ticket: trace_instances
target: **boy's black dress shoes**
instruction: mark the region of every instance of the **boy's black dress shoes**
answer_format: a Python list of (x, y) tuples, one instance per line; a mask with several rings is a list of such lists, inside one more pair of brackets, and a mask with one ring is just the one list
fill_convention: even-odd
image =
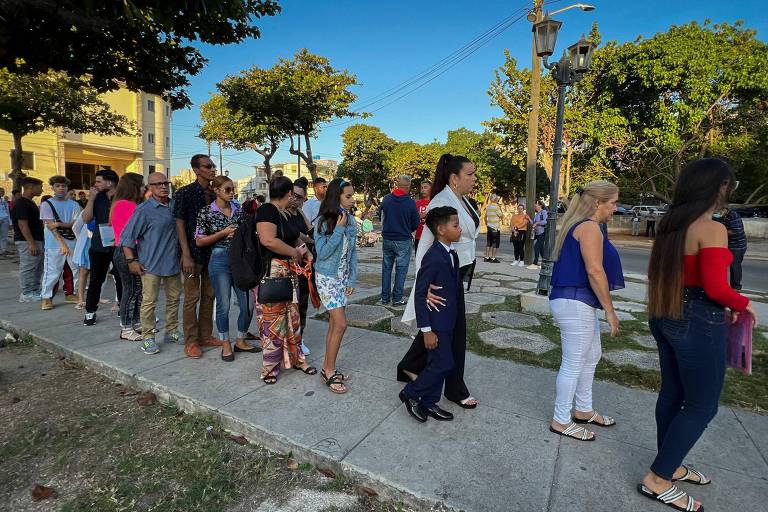
[(433, 405), (432, 407), (426, 408), (424, 409), (427, 415), (430, 416), (439, 421), (450, 421), (454, 419), (453, 414), (449, 412), (444, 410), (437, 405)]
[(399, 398), (405, 405), (408, 412), (413, 418), (422, 423), (427, 421), (427, 414), (422, 406), (420, 400), (408, 398), (403, 389), (399, 394)]

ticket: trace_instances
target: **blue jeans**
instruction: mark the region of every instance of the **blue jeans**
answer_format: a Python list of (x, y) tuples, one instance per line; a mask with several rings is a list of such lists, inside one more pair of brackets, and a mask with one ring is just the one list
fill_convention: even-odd
[(238, 302), (239, 312), (237, 323), (237, 338), (244, 338), (252, 321), (253, 307), (249, 293), (234, 286), (229, 261), (229, 248), (214, 247), (208, 266), (208, 271), (216, 299), (215, 320), (220, 339), (229, 341), (229, 316), (231, 293), (233, 289)]
[(686, 288), (682, 319), (656, 318), (649, 320), (651, 332), (656, 340), (660, 359), (662, 383), (656, 406), (657, 440), (658, 453), (651, 467), (652, 472), (670, 481), (674, 473), (716, 414), (725, 374), (726, 324), (724, 308), (708, 299), (701, 288)]
[[(403, 300), (404, 286), (410, 261), (411, 240), (394, 241), (385, 239), (383, 243), (382, 282), (381, 300), (384, 302), (389, 302), (391, 297), (395, 303)], [(392, 269), (395, 265), (395, 278), (394, 287), (392, 287), (391, 279)]]
[(545, 233), (537, 234), (535, 235), (534, 250), (534, 259), (533, 264), (539, 264), (540, 258), (541, 258), (543, 262), (543, 257), (544, 247), (546, 238)]

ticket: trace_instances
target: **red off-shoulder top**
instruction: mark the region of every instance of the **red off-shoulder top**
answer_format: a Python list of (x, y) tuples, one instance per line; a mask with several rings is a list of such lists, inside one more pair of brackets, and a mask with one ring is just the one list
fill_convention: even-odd
[(727, 248), (721, 247), (701, 248), (697, 255), (684, 255), (684, 286), (702, 287), (708, 298), (734, 311), (744, 311), (749, 303), (749, 299), (733, 290), (729, 285), (728, 276), (729, 266), (734, 258)]

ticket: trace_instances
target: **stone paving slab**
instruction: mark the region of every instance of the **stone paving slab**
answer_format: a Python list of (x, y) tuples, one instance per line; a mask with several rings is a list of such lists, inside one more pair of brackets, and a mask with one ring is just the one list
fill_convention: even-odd
[(646, 306), (642, 304), (630, 302), (614, 301), (613, 304), (615, 309), (617, 310), (629, 312), (646, 312)]
[(465, 312), (468, 314), (475, 314), (480, 312), (481, 310), (481, 304), (467, 301), (465, 300)]
[(372, 305), (350, 304), (346, 309), (347, 324), (358, 327), (366, 327), (374, 325), (382, 321), (393, 317), (394, 315), (387, 307)]
[(473, 278), (472, 285), (473, 287), (500, 286), (499, 281), (492, 280), (485, 278)]
[(622, 349), (624, 350), (607, 351), (603, 352), (603, 358), (615, 364), (622, 365), (628, 364), (643, 369), (660, 370), (658, 353), (652, 352), (641, 351), (630, 349)]
[[(617, 310), (618, 311), (615, 311), (617, 316), (620, 321), (632, 321), (636, 320), (636, 317), (630, 313), (629, 312)], [(601, 317), (605, 318), (604, 317), (604, 313), (601, 313)]]
[(482, 305), (485, 304), (500, 304), (505, 302), (505, 298), (502, 296), (493, 294), (478, 292), (470, 292), (465, 295), (465, 302), (470, 302)]
[(516, 276), (511, 275), (493, 274), (484, 274), (482, 277), (485, 279), (494, 280), (492, 281), (511, 282), (520, 279)]
[(501, 327), (492, 330), (479, 333), (479, 337), (484, 342), (502, 348), (515, 348), (532, 352), (540, 355), (556, 347), (556, 345), (543, 335)]
[(486, 287), (481, 287), (479, 291), (482, 293), (487, 293), (496, 295), (509, 296), (520, 296), (521, 290), (519, 289), (500, 286), (484, 286)]
[(416, 334), (417, 328), (408, 324), (403, 323), (401, 320), (402, 316), (397, 316), (390, 319), (390, 328), (393, 332), (405, 335), (412, 336)]
[(651, 335), (636, 335), (631, 338), (635, 343), (648, 348), (657, 348), (656, 339)]
[(540, 326), (540, 322), (536, 316), (527, 314), (509, 311), (496, 311), (492, 312), (487, 312), (482, 314), (482, 319), (486, 321), (502, 327), (507, 327), (511, 328), (524, 327)]

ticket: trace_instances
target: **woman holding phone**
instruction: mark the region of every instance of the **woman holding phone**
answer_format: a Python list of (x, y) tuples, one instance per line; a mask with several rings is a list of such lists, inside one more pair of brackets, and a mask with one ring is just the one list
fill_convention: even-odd
[(356, 222), (350, 211), (354, 204), (354, 189), (350, 182), (337, 177), (329, 183), (325, 197), (321, 204), (317, 222), (316, 242), (317, 260), (315, 264), (317, 289), (322, 302), (329, 313), (329, 326), (326, 338), (326, 350), (321, 377), (332, 393), (343, 394), (348, 390), (345, 382), (352, 378), (336, 368), (336, 359), (347, 324), (345, 314), (348, 297), (354, 292), (357, 271)]

